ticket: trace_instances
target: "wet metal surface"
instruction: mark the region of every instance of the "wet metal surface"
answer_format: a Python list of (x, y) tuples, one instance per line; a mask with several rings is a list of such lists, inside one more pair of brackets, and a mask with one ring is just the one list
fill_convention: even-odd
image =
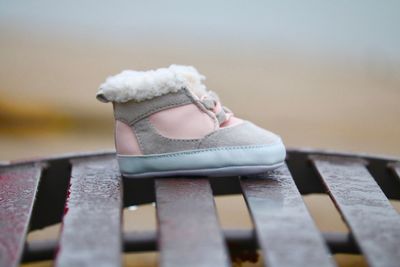
[(226, 247), (220, 227), (218, 222), (211, 188), (208, 180), (198, 178), (190, 179), (181, 178), (177, 179), (160, 179), (155, 182), (158, 224), (159, 232), (160, 266), (167, 267), (189, 266), (193, 267), (220, 266), (230, 266), (230, 263)]
[(327, 266), (336, 266), (330, 258), (328, 250), (324, 242), (308, 212), (300, 194), (286, 166), (284, 166), (276, 170), (266, 173), (263, 177), (255, 178), (242, 178), (241, 182), (244, 195), (255, 225), (258, 240), (264, 256), (265, 266), (271, 266), (289, 267), (297, 266), (301, 267), (306, 265), (318, 267)]
[(32, 213), (33, 205), (38, 186), (42, 168), (37, 165), (30, 164), (16, 167), (2, 167), (0, 170), (0, 266), (4, 267), (19, 266), (19, 264), (22, 253), (30, 219)]
[(122, 186), (117, 163), (114, 157), (103, 157), (101, 158), (92, 158), (76, 160), (72, 162), (73, 165), (67, 202), (63, 219), (63, 224), (59, 246), (56, 261), (56, 266), (121, 266), (121, 253), (122, 249), (121, 240), (121, 228)]
[(371, 266), (381, 267), (396, 267), (400, 266), (400, 216), (392, 206), (367, 169), (365, 160), (320, 156), (311, 158), (324, 183), (336, 205), (342, 214), (362, 252)]
[[(148, 251), (161, 250), (161, 266), (230, 266), (227, 244), (232, 258), (257, 250), (264, 231), (242, 230), (220, 230), (213, 201), (213, 195), (238, 194), (243, 192), (238, 177), (203, 179), (165, 179), (157, 181), (155, 190), (155, 179), (125, 179), (122, 187), (113, 151), (106, 153), (74, 154), (32, 161), (5, 163), (0, 170), (0, 266), (18, 266), (22, 249), (24, 262), (57, 258), (57, 266), (121, 266), (121, 251)], [(399, 266), (399, 220), (387, 198), (400, 200), (400, 160), (370, 155), (350, 154), (312, 150), (288, 149), (287, 162), (293, 177), (285, 169), (277, 170), (269, 182), (263, 181), (251, 188), (255, 197), (251, 203), (261, 216), (268, 216), (268, 220), (262, 219), (268, 226), (261, 226), (275, 236), (264, 244), (267, 253), (266, 263), (271, 265), (271, 256), (277, 246), (288, 247), (283, 257), (299, 257), (292, 253), (306, 254), (292, 266), (309, 266), (316, 254), (326, 255), (326, 248), (321, 249), (321, 240), (316, 243), (298, 242), (308, 232), (318, 233), (304, 206), (299, 194), (322, 193), (328, 190), (350, 227), (351, 234), (322, 232), (322, 236), (331, 253), (346, 253), (359, 254), (361, 249), (371, 266)], [(138, 232), (126, 233), (123, 237), (123, 249), (121, 243), (121, 206), (139, 205), (156, 201), (154, 192), (157, 191), (157, 209), (160, 232)], [(32, 241), (24, 245), (26, 230), (29, 222), (30, 230), (38, 229), (60, 222), (63, 217), (63, 227), (60, 240)], [(309, 159), (310, 155), (319, 155), (317, 167)], [(318, 247), (311, 254), (307, 254), (308, 246)], [(33, 164), (40, 164), (46, 168), (43, 172)], [(73, 164), (73, 178), (71, 182), (71, 160)], [(289, 217), (275, 216), (282, 212)], [(67, 184), (71, 185), (67, 199)], [(268, 228), (273, 220), (276, 225)], [(257, 182), (253, 177), (250, 185)], [(302, 226), (291, 228), (290, 224)], [(354, 156), (363, 159), (354, 161)]]

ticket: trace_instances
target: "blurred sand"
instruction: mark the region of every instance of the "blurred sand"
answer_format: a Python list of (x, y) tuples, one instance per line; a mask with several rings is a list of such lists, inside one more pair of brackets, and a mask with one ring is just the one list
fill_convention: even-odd
[[(109, 148), (113, 147), (111, 106), (96, 101), (94, 96), (100, 83), (108, 76), (124, 69), (146, 69), (169, 65), (173, 63), (195, 65), (207, 78), (207, 86), (218, 93), (226, 106), (230, 107), (238, 116), (251, 120), (281, 135), (288, 146), (321, 148), (395, 155), (400, 156), (400, 104), (400, 68), (383, 63), (352, 61), (341, 58), (318, 58), (289, 51), (256, 47), (230, 46), (226, 48), (190, 43), (166, 43), (162, 50), (140, 43), (111, 44), (98, 42), (95, 46), (90, 42), (65, 39), (3, 31), (0, 46), (0, 143), (1, 147), (0, 160), (11, 159), (77, 151)], [(42, 118), (48, 113), (54, 117), (43, 120), (28, 117), (36, 112)], [(61, 125), (56, 125), (57, 118), (65, 122)], [(36, 111), (37, 107), (41, 107), (42, 113)]]

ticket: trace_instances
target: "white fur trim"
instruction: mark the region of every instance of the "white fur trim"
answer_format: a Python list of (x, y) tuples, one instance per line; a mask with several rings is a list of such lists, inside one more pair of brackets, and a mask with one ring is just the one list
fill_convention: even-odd
[(195, 94), (199, 96), (204, 94), (208, 91), (202, 81), (206, 79), (193, 66), (172, 65), (167, 68), (160, 68), (155, 70), (143, 71), (138, 71), (126, 70), (114, 76), (109, 77), (100, 87), (96, 96), (99, 101), (106, 102), (113, 102), (122, 103), (130, 100), (141, 101), (149, 99), (166, 94), (176, 92), (184, 88), (191, 90)]

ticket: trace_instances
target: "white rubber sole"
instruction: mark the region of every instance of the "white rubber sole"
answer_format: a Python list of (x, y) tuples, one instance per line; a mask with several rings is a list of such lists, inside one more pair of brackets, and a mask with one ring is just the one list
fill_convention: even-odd
[(238, 176), (259, 174), (278, 167), (282, 165), (285, 159), (286, 153), (285, 147), (281, 142), (267, 145), (257, 145), (226, 147), (222, 147), (184, 151), (170, 153), (135, 156), (118, 155), (117, 157), (121, 173), (126, 177), (131, 178), (159, 177), (178, 176), (201, 176), (205, 177), (218, 176)]
[(165, 171), (153, 172), (149, 172), (137, 174), (128, 174), (130, 173), (123, 174), (124, 177), (131, 178), (138, 178), (161, 177), (180, 177), (184, 176), (199, 177), (215, 177), (238, 176), (243, 176), (260, 174), (277, 168), (283, 165), (285, 163), (283, 162), (277, 164), (266, 166), (268, 165), (252, 166), (235, 166), (216, 168), (205, 169), (187, 170)]

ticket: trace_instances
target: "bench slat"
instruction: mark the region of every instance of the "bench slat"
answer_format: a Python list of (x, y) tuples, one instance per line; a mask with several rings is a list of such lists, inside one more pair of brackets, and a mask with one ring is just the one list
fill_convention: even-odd
[(242, 189), (254, 223), (258, 239), (265, 261), (265, 266), (278, 266), (282, 267), (291, 266), (304, 266), (305, 261), (308, 266), (336, 266), (329, 257), (329, 252), (322, 238), (309, 214), (300, 194), (286, 166), (283, 166), (278, 169), (267, 173), (263, 177), (255, 178), (242, 178), (241, 183)]
[(0, 266), (19, 266), (21, 257), (23, 250), (26, 236), (28, 229), (34, 202), (42, 170), (41, 166), (35, 165), (25, 165), (27, 166), (3, 167), (0, 170)]
[(161, 266), (168, 267), (189, 266), (193, 267), (200, 266), (230, 266), (226, 247), (217, 217), (212, 192), (208, 179), (180, 179), (158, 179), (155, 183), (159, 237), (160, 262)]
[(121, 266), (121, 253), (122, 249), (121, 240), (121, 209), (122, 205), (121, 180), (118, 169), (116, 160), (112, 157), (100, 157), (73, 161), (71, 180), (65, 212), (58, 253), (56, 260), (56, 266)]
[(389, 166), (393, 171), (399, 180), (400, 182), (400, 162), (396, 162), (396, 163), (389, 164)]
[(342, 214), (361, 250), (371, 266), (380, 267), (399, 266), (400, 260), (400, 216), (392, 206), (376, 182), (366, 168), (366, 162), (361, 160), (355, 159), (327, 157), (318, 156), (312, 158), (314, 165), (322, 179), (336, 205)]

